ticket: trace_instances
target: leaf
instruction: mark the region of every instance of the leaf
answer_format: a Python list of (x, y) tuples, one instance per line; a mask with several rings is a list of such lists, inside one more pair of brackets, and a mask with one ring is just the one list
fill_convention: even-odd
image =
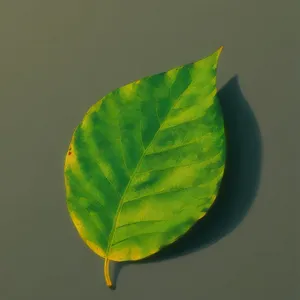
[(222, 113), (216, 94), (216, 70), (222, 47), (213, 54), (199, 61), (179, 67), (133, 82), (111, 92), (90, 108), (79, 126), (75, 129), (65, 161), (65, 180), (67, 204), (71, 218), (82, 239), (94, 252), (105, 259), (104, 273), (107, 285), (112, 286), (109, 274), (109, 261), (120, 261), (140, 260), (157, 252), (163, 247), (172, 243), (188, 231), (195, 222), (204, 216), (215, 200), (224, 171), (225, 157), (225, 139)]

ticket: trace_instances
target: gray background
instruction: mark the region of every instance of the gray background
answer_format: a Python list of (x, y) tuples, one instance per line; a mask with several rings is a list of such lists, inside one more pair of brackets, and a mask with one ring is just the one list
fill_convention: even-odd
[[(299, 127), (300, 13), (300, 0), (273, 1), (269, 0), (187, 0), (183, 1), (139, 0), (98, 1), (82, 0), (22, 1), (0, 0), (0, 130), (1, 134), (0, 243), (0, 300), (105, 299), (226, 299), (237, 300), (258, 299), (299, 299), (299, 230), (299, 223), (296, 219), (299, 211), (299, 131)], [(105, 286), (103, 274), (103, 261), (87, 248), (74, 230), (66, 210), (63, 177), (63, 162), (73, 130), (89, 107), (108, 92), (134, 80), (203, 58), (212, 53), (223, 44), (224, 49), (220, 58), (218, 73), (218, 86), (225, 115), (230, 145), (228, 170), (219, 200), (213, 210), (184, 243), (166, 252), (165, 258), (152, 263), (121, 265), (115, 271), (117, 277), (117, 290), (111, 291)]]

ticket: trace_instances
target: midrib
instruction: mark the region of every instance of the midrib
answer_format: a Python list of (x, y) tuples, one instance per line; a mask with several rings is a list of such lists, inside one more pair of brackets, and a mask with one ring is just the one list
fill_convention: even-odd
[(133, 179), (137, 173), (138, 170), (148, 150), (152, 145), (158, 133), (159, 133), (170, 114), (176, 103), (178, 103), (182, 97), (188, 89), (192, 83), (192, 78), (191, 81), (186, 88), (181, 94), (178, 98), (177, 101), (176, 99), (166, 115), (163, 121), (164, 122), (161, 122), (159, 127), (152, 139), (150, 143), (148, 145), (143, 152), (139, 161), (128, 183), (120, 200), (120, 202), (117, 210), (112, 229), (109, 236), (106, 252), (107, 257), (109, 260), (109, 256), (111, 249), (112, 243), (121, 211), (123, 206), (125, 197), (128, 190), (131, 185)]

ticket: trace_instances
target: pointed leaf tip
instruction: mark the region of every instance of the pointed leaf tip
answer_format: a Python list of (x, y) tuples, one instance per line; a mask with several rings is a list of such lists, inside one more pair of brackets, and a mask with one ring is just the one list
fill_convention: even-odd
[(199, 65), (199, 66), (203, 64), (203, 63), (208, 64), (212, 67), (216, 68), (217, 65), (219, 60), (220, 55), (223, 50), (224, 46), (221, 46), (215, 51), (203, 58), (199, 60), (194, 62), (195, 65)]
[(219, 47), (220, 48), (216, 51), (217, 57), (218, 59), (220, 55), (223, 50), (224, 46), (223, 46)]

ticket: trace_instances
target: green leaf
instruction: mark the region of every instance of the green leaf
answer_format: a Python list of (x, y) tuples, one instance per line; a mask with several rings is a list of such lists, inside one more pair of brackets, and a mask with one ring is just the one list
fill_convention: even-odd
[(213, 54), (199, 61), (179, 67), (133, 82), (111, 92), (92, 106), (74, 132), (65, 161), (65, 181), (68, 210), (80, 236), (93, 251), (105, 259), (105, 275), (107, 286), (112, 285), (109, 275), (109, 261), (119, 261), (140, 260), (157, 252), (163, 247), (172, 243), (188, 231), (195, 222), (204, 216), (215, 200), (224, 171), (225, 157), (225, 141), (223, 119), (216, 88), (216, 70), (222, 47)]

